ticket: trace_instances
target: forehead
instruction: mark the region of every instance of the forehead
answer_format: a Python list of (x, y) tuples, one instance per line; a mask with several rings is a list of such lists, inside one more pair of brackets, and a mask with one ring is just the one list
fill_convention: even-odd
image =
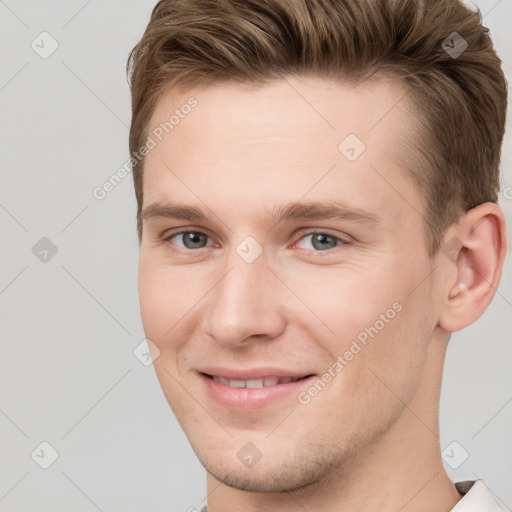
[[(158, 130), (159, 126), (165, 128), (162, 136), (172, 142), (168, 134), (181, 135), (180, 142), (187, 142), (197, 129), (208, 131), (211, 137), (220, 142), (269, 143), (265, 138), (273, 134), (284, 137), (311, 136), (311, 141), (317, 143), (313, 136), (320, 135), (325, 139), (324, 148), (341, 139), (347, 133), (358, 133), (370, 146), (379, 142), (379, 133), (392, 127), (392, 134), (407, 133), (410, 123), (405, 106), (410, 110), (407, 89), (397, 78), (380, 76), (357, 85), (346, 82), (337, 82), (311, 77), (291, 77), (281, 80), (274, 80), (263, 86), (252, 84), (218, 83), (206, 87), (186, 90), (172, 89), (163, 95), (157, 104), (149, 124), (150, 131)], [(189, 108), (192, 97), (196, 103), (195, 107)], [(171, 126), (164, 126), (171, 121)], [(183, 126), (190, 128), (184, 131)]]
[(406, 89), (397, 80), (379, 79), (356, 85), (338, 83), (316, 78), (289, 78), (260, 86), (222, 83), (186, 91), (170, 90), (159, 100), (147, 131), (157, 144), (146, 157), (144, 176), (144, 203), (178, 197), (198, 203), (199, 193), (213, 203), (227, 199), (242, 204), (245, 211), (253, 207), (257, 210), (263, 201), (276, 206), (305, 197), (317, 201), (325, 197), (351, 202), (355, 207), (379, 209), (386, 208), (389, 215), (398, 218), (420, 200), (411, 178), (400, 165), (397, 153), (403, 151), (402, 142), (411, 134), (410, 107)]

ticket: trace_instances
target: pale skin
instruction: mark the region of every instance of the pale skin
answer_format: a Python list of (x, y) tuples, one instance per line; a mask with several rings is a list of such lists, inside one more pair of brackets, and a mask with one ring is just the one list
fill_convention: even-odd
[[(485, 311), (498, 286), (506, 250), (504, 214), (496, 204), (485, 203), (467, 212), (445, 234), (444, 243), (456, 237), (462, 245), (451, 259), (441, 251), (430, 259), (423, 232), (423, 196), (392, 153), (399, 130), (410, 130), (403, 88), (397, 82), (381, 80), (355, 87), (315, 78), (288, 78), (257, 88), (224, 83), (185, 91), (172, 90), (159, 101), (149, 127), (154, 128), (193, 96), (199, 103), (146, 157), (143, 187), (145, 213), (140, 251), (139, 286), (142, 318), (146, 335), (160, 351), (153, 363), (166, 398), (207, 472), (208, 512), (314, 511), (449, 512), (461, 498), (443, 467), (440, 456), (438, 410), (443, 365), (449, 334), (472, 324)], [(238, 411), (223, 407), (206, 394), (197, 370), (207, 365), (243, 368), (278, 366), (321, 376), (365, 329), (396, 303), (403, 307), (308, 404), (300, 404), (295, 393), (260, 410)], [(269, 213), (292, 202), (323, 203), (341, 201), (348, 210), (363, 210), (375, 220), (352, 218), (287, 219), (271, 223)], [(204, 210), (204, 220), (171, 218), (153, 206), (173, 203)], [(347, 134), (356, 134), (367, 148), (355, 161), (349, 161), (337, 148)], [(250, 264), (235, 249), (248, 236), (255, 238), (264, 252)], [(261, 460), (249, 468), (236, 455), (248, 441), (261, 452)], [(204, 232), (202, 247), (189, 247), (178, 231)], [(329, 248), (314, 242), (311, 232), (328, 234)]]

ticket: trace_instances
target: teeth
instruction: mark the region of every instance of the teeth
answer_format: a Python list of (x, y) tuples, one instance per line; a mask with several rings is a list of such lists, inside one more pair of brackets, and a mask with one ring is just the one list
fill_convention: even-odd
[[(253, 379), (245, 381), (245, 387), (248, 388), (262, 388), (264, 384), (264, 379)], [(230, 380), (230, 384), (231, 386), (231, 382)]]
[(228, 379), (224, 377), (214, 375), (212, 380), (234, 388), (259, 388), (273, 386), (278, 384), (285, 383), (294, 382), (300, 379), (300, 377), (286, 377), (268, 376), (261, 379), (237, 380), (239, 379)]
[(263, 386), (272, 386), (278, 384), (280, 380), (278, 377), (274, 376), (268, 376), (270, 377), (265, 377), (263, 380)]

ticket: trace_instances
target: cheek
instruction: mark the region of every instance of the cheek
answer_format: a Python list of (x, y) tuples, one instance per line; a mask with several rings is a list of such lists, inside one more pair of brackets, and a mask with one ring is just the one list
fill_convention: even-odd
[[(317, 331), (320, 336), (325, 333), (324, 339), (330, 339), (329, 344), (338, 356), (340, 350), (345, 350), (350, 341), (358, 337), (362, 343), (369, 337), (366, 328), (376, 331), (373, 324), (377, 323), (377, 330), (381, 331), (386, 329), (399, 313), (399, 305), (395, 304), (400, 295), (372, 272), (365, 268), (337, 268), (304, 273), (295, 277), (294, 289), (316, 318), (314, 324)], [(289, 312), (297, 322), (302, 318), (304, 329), (312, 319), (312, 314), (303, 315), (303, 305), (298, 310)], [(318, 326), (320, 319), (325, 326)]]
[(152, 255), (148, 256), (141, 251), (139, 262), (138, 287), (141, 317), (146, 337), (150, 339), (159, 349), (162, 353), (177, 354), (192, 336), (200, 321), (202, 308), (207, 301), (207, 293), (214, 283), (217, 275), (206, 269), (197, 269), (193, 265), (173, 266), (159, 260)]
[[(424, 368), (427, 358), (430, 339), (429, 324), (425, 321), (426, 317), (423, 310), (424, 303), (403, 295), (399, 302), (400, 309), (387, 324), (374, 320), (371, 329), (368, 325), (363, 332), (368, 335), (358, 366), (352, 369), (359, 374), (354, 378), (358, 380), (358, 386), (354, 393), (359, 393), (361, 397), (367, 396), (371, 398), (376, 410), (389, 409), (401, 410), (403, 405), (411, 402), (420, 386)], [(398, 305), (398, 301), (393, 304)]]
[(192, 307), (194, 296), (198, 293), (197, 288), (194, 294), (194, 286), (187, 285), (186, 273), (162, 264), (155, 262), (141, 254), (139, 262), (138, 287), (141, 316), (146, 336), (154, 342), (160, 349), (164, 341), (172, 337), (173, 329)]
[(323, 347), (330, 357), (330, 365), (341, 358), (344, 385), (373, 394), (377, 391), (374, 386), (388, 393), (378, 377), (391, 386), (394, 382), (401, 388), (408, 378), (415, 380), (424, 361), (430, 335), (428, 317), (424, 308), (428, 298), (424, 289), (420, 288), (411, 293), (414, 271), (408, 277), (399, 272), (401, 265), (393, 265), (394, 271), (389, 268), (374, 269), (364, 268), (338, 270), (322, 277), (316, 273), (315, 279), (301, 277), (302, 291), (315, 314), (322, 320), (323, 325), (317, 320), (311, 325), (311, 315), (294, 315), (295, 321), (301, 322), (301, 329), (310, 332), (310, 337)]
[[(141, 316), (147, 338), (153, 339), (155, 333), (159, 332), (162, 326), (166, 321), (166, 316), (162, 315), (167, 300), (165, 283), (159, 280), (157, 271), (141, 257), (139, 264), (138, 283), (138, 287)], [(156, 338), (154, 342), (157, 342)]]

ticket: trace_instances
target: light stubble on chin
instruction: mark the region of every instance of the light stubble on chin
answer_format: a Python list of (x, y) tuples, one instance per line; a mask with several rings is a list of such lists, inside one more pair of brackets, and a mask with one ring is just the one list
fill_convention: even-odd
[(387, 422), (379, 426), (376, 430), (350, 434), (339, 444), (332, 443), (328, 435), (324, 435), (315, 441), (306, 441), (279, 461), (272, 457), (265, 459), (264, 455), (257, 465), (250, 469), (243, 467), (235, 456), (235, 463), (228, 459), (226, 462), (207, 460), (192, 446), (194, 451), (207, 472), (225, 485), (241, 491), (260, 493), (273, 493), (298, 491), (319, 484), (321, 488), (330, 486), (330, 482), (337, 485), (346, 478), (350, 478), (353, 466), (357, 464), (357, 458), (386, 434), (400, 417), (405, 408), (401, 403), (392, 413)]

